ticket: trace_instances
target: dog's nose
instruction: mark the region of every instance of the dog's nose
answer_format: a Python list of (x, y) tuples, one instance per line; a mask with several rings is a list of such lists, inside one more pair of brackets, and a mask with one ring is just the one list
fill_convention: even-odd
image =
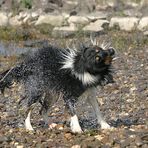
[(109, 55), (109, 56), (113, 56), (115, 53), (115, 52), (114, 48), (110, 48), (108, 49)]
[(100, 50), (99, 56), (101, 60), (102, 58), (102, 60), (107, 56), (107, 52), (101, 51)]

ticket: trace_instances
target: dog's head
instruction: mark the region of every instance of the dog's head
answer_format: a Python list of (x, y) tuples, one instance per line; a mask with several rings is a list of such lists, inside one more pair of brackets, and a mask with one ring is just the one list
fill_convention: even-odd
[(100, 45), (94, 44), (90, 44), (86, 46), (84, 43), (78, 50), (69, 49), (64, 55), (64, 59), (63, 66), (62, 68), (71, 69), (72, 73), (80, 80), (84, 83), (82, 84), (93, 84), (100, 79), (104, 80), (109, 74), (110, 76), (112, 61), (114, 57), (115, 53), (115, 52), (114, 48), (110, 47), (109, 44), (98, 46)]
[(110, 47), (106, 48), (108, 49), (102, 49), (104, 48), (94, 45), (96, 46), (90, 45), (92, 46), (84, 47), (83, 48), (79, 54), (75, 57), (75, 67), (77, 67), (78, 63), (83, 63), (83, 68), (84, 68), (83, 70), (93, 74), (93, 73), (100, 72), (111, 66), (112, 60), (114, 58), (115, 52), (114, 48)]

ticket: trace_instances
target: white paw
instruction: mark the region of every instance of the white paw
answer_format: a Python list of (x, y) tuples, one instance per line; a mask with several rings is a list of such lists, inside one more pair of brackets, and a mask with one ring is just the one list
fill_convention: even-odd
[(71, 129), (73, 133), (82, 133), (83, 132), (80, 126), (75, 126), (71, 125)]
[(99, 124), (101, 124), (101, 129), (110, 129), (111, 128), (109, 124), (104, 121), (103, 121)]
[(25, 120), (25, 126), (26, 130), (33, 131), (34, 131), (34, 130), (31, 124), (30, 120), (31, 110), (30, 110), (28, 114), (26, 119)]
[(34, 131), (34, 130), (30, 123), (28, 123), (25, 119), (25, 126), (26, 130), (30, 131)]
[(71, 116), (71, 121), (70, 126), (73, 133), (82, 133), (83, 132), (79, 124), (79, 123), (78, 119), (76, 115), (75, 114), (72, 118)]

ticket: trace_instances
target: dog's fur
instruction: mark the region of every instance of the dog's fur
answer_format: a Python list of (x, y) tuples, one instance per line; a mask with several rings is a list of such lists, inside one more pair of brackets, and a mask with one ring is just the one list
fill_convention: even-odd
[(31, 107), (34, 103), (39, 102), (42, 106), (41, 110), (41, 114), (45, 117), (49, 108), (56, 102), (59, 97), (63, 98), (68, 109), (69, 109), (71, 116), (71, 121), (70, 125), (73, 132), (83, 132), (79, 124), (78, 118), (75, 111), (75, 104), (78, 99), (82, 94), (86, 94), (90, 103), (95, 111), (98, 121), (102, 128), (109, 128), (109, 126), (103, 119), (99, 110), (98, 103), (96, 97), (96, 86), (105, 84), (113, 82), (111, 62), (113, 58), (114, 53), (114, 49), (108, 46), (99, 46), (93, 42), (94, 43), (87, 46), (80, 46), (78, 50), (72, 49), (61, 49), (51, 46), (38, 50), (31, 55), (26, 56), (25, 60), (19, 64), (12, 68), (4, 72), (0, 76), (0, 89), (3, 93), (6, 87), (12, 86), (13, 80), (24, 84), (25, 88), (25, 95), (22, 99), (27, 100), (28, 108), (28, 113), (27, 117), (25, 121), (25, 125), (28, 130), (33, 130), (30, 121)]

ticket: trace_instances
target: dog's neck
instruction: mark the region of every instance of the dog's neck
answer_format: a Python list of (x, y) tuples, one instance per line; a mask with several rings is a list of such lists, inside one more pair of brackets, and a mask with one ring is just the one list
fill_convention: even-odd
[(79, 55), (80, 53), (74, 50), (70, 50), (64, 54), (63, 55), (64, 61), (61, 63), (63, 64), (62, 69), (70, 69), (72, 73), (72, 75), (73, 75), (83, 83), (83, 85), (91, 85), (97, 82), (98, 78), (98, 77), (86, 71), (84, 65), (85, 65), (83, 60), (79, 59), (82, 57)]

